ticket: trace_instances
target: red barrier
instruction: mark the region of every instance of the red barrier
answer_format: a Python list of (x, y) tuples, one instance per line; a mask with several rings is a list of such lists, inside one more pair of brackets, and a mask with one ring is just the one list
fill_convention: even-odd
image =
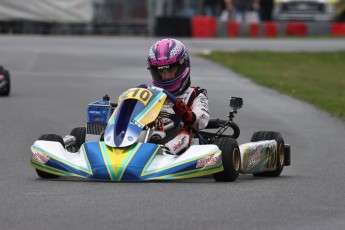
[(292, 22), (288, 22), (286, 26), (286, 33), (287, 35), (298, 36), (306, 36), (307, 34), (307, 25), (306, 23)]
[(252, 37), (258, 37), (259, 33), (259, 24), (257, 23), (250, 23), (249, 26), (249, 36)]
[(334, 36), (345, 36), (345, 23), (332, 23), (331, 26), (331, 35)]
[[(215, 17), (201, 16), (194, 16), (191, 21), (191, 27), (192, 37), (197, 38), (208, 38), (217, 37), (217, 20)], [(260, 37), (260, 29), (262, 26), (263, 32), (262, 36), (269, 37), (276, 37), (279, 35), (278, 30), (278, 23), (273, 21), (269, 22), (255, 23), (250, 23), (248, 29), (248, 36), (253, 37)], [(288, 22), (285, 24), (285, 34), (289, 36), (308, 36), (308, 26), (309, 24), (301, 22)], [(239, 37), (242, 33), (241, 28), (242, 28), (238, 22), (229, 20), (226, 25), (226, 29), (228, 37)], [(330, 23), (330, 29), (329, 33), (333, 36), (345, 36), (345, 23), (341, 22)], [(313, 26), (309, 29), (312, 30)]]
[(240, 33), (239, 27), (239, 23), (235, 21), (228, 21), (227, 24), (227, 33), (229, 37), (235, 37), (239, 36), (239, 31)]
[(216, 18), (205, 16), (194, 16), (192, 19), (192, 37), (197, 38), (203, 38), (216, 37), (217, 23), (217, 22)]
[(264, 25), (264, 33), (266, 37), (277, 37), (278, 34), (277, 29), (277, 24), (274, 22), (265, 22)]

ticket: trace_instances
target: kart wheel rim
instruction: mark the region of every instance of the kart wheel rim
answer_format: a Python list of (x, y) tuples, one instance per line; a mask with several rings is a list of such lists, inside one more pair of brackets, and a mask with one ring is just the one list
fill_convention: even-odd
[(234, 149), (233, 154), (233, 166), (235, 171), (239, 171), (240, 167), (241, 158), (240, 157), (240, 153), (239, 149), (235, 148), (237, 149)]
[(278, 152), (279, 156), (279, 162), (280, 166), (284, 165), (284, 145), (282, 144), (280, 144), (279, 149), (279, 154)]

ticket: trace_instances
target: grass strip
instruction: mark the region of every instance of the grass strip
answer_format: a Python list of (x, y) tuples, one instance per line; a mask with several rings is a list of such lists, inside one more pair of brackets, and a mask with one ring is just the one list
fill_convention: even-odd
[(212, 61), (219, 63), (248, 78), (259, 84), (279, 91), (310, 103), (344, 120), (345, 120), (345, 51), (333, 52), (273, 52), (259, 51), (251, 52), (247, 51), (243, 52), (229, 52), (215, 51), (208, 54), (202, 54), (202, 56)]

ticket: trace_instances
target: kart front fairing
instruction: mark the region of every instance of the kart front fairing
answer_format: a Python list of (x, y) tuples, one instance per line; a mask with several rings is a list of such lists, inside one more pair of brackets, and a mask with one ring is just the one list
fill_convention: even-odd
[(150, 143), (143, 143), (139, 142), (127, 147), (121, 148), (108, 146), (103, 142), (85, 142), (78, 153), (72, 153), (66, 150), (60, 143), (48, 141), (37, 140), (31, 148), (32, 154), (30, 162), (33, 167), (41, 171), (58, 176), (64, 176), (84, 178), (111, 181), (132, 181), (155, 180), (164, 180), (183, 179), (203, 176), (212, 174), (223, 170), (221, 156), (221, 152), (216, 145), (191, 146), (185, 153), (180, 156), (167, 155), (162, 153), (160, 146)]
[(138, 139), (144, 127), (148, 124), (152, 122), (157, 118), (166, 99), (166, 94), (160, 91), (153, 89), (148, 90), (143, 88), (131, 88), (122, 94), (119, 98), (119, 104), (114, 113), (109, 120), (104, 136), (105, 143), (109, 146), (114, 147), (125, 147), (134, 144)]

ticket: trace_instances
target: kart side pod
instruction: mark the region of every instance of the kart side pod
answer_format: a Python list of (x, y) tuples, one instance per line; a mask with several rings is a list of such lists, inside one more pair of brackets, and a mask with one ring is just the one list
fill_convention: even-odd
[[(284, 156), (280, 155), (282, 153), (278, 146), (277, 140), (271, 139), (273, 140), (264, 140), (251, 142), (240, 145), (241, 159), (242, 159), (241, 172), (243, 174), (266, 175), (275, 176), (279, 176), (284, 166), (288, 166), (291, 164), (290, 159), (290, 145), (284, 143), (284, 148), (283, 152)], [(271, 171), (270, 174), (266, 172)], [(264, 171), (267, 174), (263, 174)]]

